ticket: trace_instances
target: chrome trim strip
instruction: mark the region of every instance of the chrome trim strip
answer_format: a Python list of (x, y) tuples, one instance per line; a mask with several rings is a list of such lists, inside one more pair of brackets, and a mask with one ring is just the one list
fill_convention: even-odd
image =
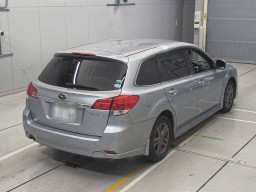
[(39, 99), (49, 103), (56, 103), (54, 102), (60, 103), (64, 103), (68, 105), (72, 105), (77, 107), (80, 108), (85, 108), (83, 109), (87, 108), (91, 108), (93, 106), (91, 105), (79, 103), (77, 103), (66, 101), (62, 101), (54, 99), (47, 98), (45, 97), (39, 96)]

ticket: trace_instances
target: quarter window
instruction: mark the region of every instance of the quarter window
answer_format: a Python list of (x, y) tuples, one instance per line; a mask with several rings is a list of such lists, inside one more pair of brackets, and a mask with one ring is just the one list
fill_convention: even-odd
[(169, 72), (170, 80), (172, 80), (184, 77), (189, 75), (190, 73), (189, 68), (184, 55), (183, 52), (177, 51), (171, 51), (173, 52), (169, 52), (163, 55), (163, 58), (166, 64), (168, 72)]
[(192, 67), (195, 73), (198, 73), (207, 71), (211, 69), (210, 63), (199, 54), (196, 52), (192, 50), (187, 50), (186, 52), (188, 56), (188, 58), (190, 62), (192, 65)]
[(148, 60), (147, 60), (141, 64), (141, 65), (138, 76), (136, 82), (137, 85), (151, 85), (156, 84), (160, 82), (159, 79), (159, 74), (157, 66), (157, 62), (156, 58), (152, 58)]

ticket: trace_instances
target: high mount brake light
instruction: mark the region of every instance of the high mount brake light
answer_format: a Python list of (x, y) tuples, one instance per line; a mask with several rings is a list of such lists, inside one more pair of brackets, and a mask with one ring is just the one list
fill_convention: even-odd
[(38, 99), (39, 97), (39, 95), (37, 89), (33, 86), (32, 82), (31, 82), (28, 87), (27, 90), (27, 95), (34, 98)]
[(72, 52), (71, 54), (75, 55), (88, 56), (96, 56), (96, 54), (90, 53), (76, 52)]
[(111, 115), (116, 115), (114, 116), (126, 114), (127, 113), (136, 105), (139, 100), (139, 96), (135, 95), (128, 95), (126, 96), (120, 96), (112, 98), (102, 99), (97, 100), (92, 107), (92, 109), (101, 110), (109, 110), (111, 111)]

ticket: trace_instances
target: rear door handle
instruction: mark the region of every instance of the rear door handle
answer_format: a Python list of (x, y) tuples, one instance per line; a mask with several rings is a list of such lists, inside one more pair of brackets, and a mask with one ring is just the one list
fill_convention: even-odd
[(178, 90), (176, 89), (171, 89), (169, 92), (170, 95), (174, 96), (178, 94)]

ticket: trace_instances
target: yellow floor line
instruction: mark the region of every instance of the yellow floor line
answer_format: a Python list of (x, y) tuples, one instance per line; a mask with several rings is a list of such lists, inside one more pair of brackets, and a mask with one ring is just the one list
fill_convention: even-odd
[(112, 186), (107, 190), (105, 191), (107, 192), (111, 192), (113, 191), (128, 180), (130, 178), (142, 169), (144, 166), (142, 166), (138, 168), (124, 177), (119, 181)]

